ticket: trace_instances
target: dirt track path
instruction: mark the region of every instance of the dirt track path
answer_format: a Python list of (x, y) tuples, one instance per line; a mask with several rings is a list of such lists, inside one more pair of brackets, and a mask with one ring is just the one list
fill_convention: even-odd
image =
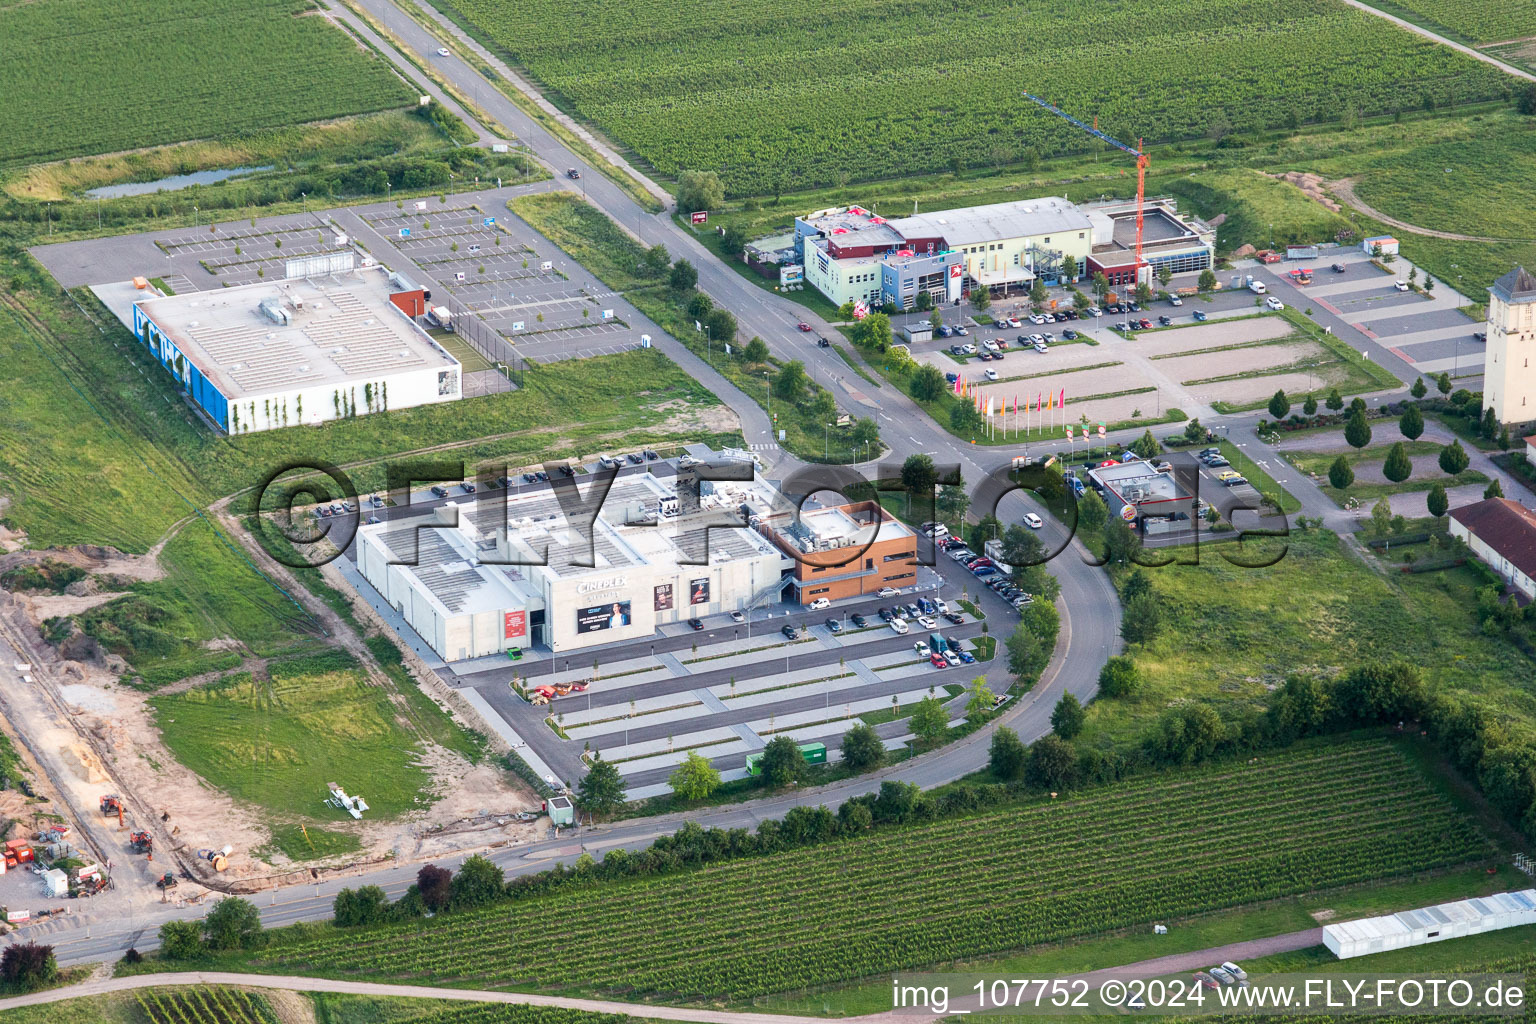
[(1531, 239), (1482, 237), (1434, 230), (1411, 224), (1389, 216), (1365, 203), (1354, 191), (1354, 180), (1345, 178), (1328, 183), (1327, 188), (1340, 200), (1360, 212), (1366, 215), (1407, 232), (1447, 240), (1486, 243), (1525, 242)]

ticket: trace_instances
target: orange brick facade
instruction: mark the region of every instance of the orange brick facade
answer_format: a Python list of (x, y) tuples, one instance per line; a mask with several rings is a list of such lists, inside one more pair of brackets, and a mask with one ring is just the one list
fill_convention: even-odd
[(765, 523), (763, 533), (796, 561), (793, 575), (801, 604), (808, 604), (820, 598), (836, 600), (874, 594), (884, 587), (906, 588), (916, 582), (916, 536), (871, 501), (838, 506), (848, 515), (863, 522), (881, 521), (882, 526), (874, 542), (811, 552), (802, 551), (769, 523)]

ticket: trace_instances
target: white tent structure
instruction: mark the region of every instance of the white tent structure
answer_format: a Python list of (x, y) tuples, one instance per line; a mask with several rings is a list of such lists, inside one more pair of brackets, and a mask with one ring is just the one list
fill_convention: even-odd
[(1449, 903), (1384, 916), (1324, 926), (1324, 945), (1340, 959), (1420, 945), (1507, 928), (1536, 923), (1536, 888)]

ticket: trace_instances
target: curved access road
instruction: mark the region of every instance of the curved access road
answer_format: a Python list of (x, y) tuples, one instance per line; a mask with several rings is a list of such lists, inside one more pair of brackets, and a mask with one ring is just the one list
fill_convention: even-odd
[[(1085, 703), (1096, 694), (1099, 669), (1119, 648), (1120, 605), (1108, 575), (1088, 563), (1081, 545), (1074, 541), (1050, 565), (1061, 584), (1061, 629), (1051, 661), (1034, 688), (988, 726), (952, 744), (875, 773), (812, 789), (796, 790), (735, 805), (613, 823), (548, 841), (488, 852), (509, 875), (529, 873), (614, 848), (639, 849), (690, 820), (706, 827), (749, 828), (801, 805), (837, 805), (894, 779), (931, 789), (985, 768), (992, 732), (1006, 725), (1028, 743), (1051, 731), (1050, 714), (1062, 694), (1069, 692)], [(664, 243), (675, 257), (688, 257), (698, 267), (700, 287), (736, 314), (743, 336), (760, 335), (780, 358), (799, 360), (854, 415), (875, 417), (896, 459), (924, 451), (941, 464), (957, 464), (968, 487), (1010, 460), (1015, 450), (968, 445), (942, 429), (908, 397), (889, 387), (865, 390), (836, 351), (808, 344), (795, 325), (804, 319), (829, 336), (834, 330), (800, 305), (757, 286), (731, 269), (664, 213), (653, 216), (497, 92), (477, 96), (489, 115), (507, 126), (528, 127), (527, 145), (554, 169), (580, 168), (586, 199), (646, 244)], [(207, 906), (180, 907), (168, 903), (109, 920), (93, 920), (91, 914), (69, 915), (50, 926), (44, 940), (54, 944), (61, 964), (117, 958), (129, 948), (152, 949), (157, 945), (156, 929), (166, 920), (200, 918)], [(268, 926), (330, 918), (335, 894), (342, 888), (377, 884), (394, 897), (414, 882), (415, 865), (400, 865), (264, 892), (254, 897)], [(777, 475), (792, 471), (799, 463), (774, 443), (773, 424), (757, 402), (663, 331), (656, 346), (738, 412), (747, 442), (755, 444)], [(423, 60), (443, 43), (385, 0), (358, 0)], [(473, 95), (475, 71), (455, 58), (434, 61), (465, 95)], [(1031, 506), (1019, 491), (1003, 497), (996, 514), (1005, 522), (1018, 522)], [(999, 691), (1012, 681), (1003, 655), (985, 667), (989, 684)], [(992, 634), (1001, 642), (1013, 625), (1001, 602), (991, 609)], [(455, 29), (445, 25), (441, 34), (477, 51), (501, 73), (513, 73)], [(1068, 542), (1055, 520), (1048, 518), (1043, 540), (1051, 550)]]

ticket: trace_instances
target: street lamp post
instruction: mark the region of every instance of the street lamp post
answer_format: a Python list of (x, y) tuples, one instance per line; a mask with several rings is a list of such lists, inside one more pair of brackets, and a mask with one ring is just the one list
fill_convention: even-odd
[(829, 459), (829, 436), (831, 423), (823, 425), (825, 426), (824, 435), (824, 459)]

